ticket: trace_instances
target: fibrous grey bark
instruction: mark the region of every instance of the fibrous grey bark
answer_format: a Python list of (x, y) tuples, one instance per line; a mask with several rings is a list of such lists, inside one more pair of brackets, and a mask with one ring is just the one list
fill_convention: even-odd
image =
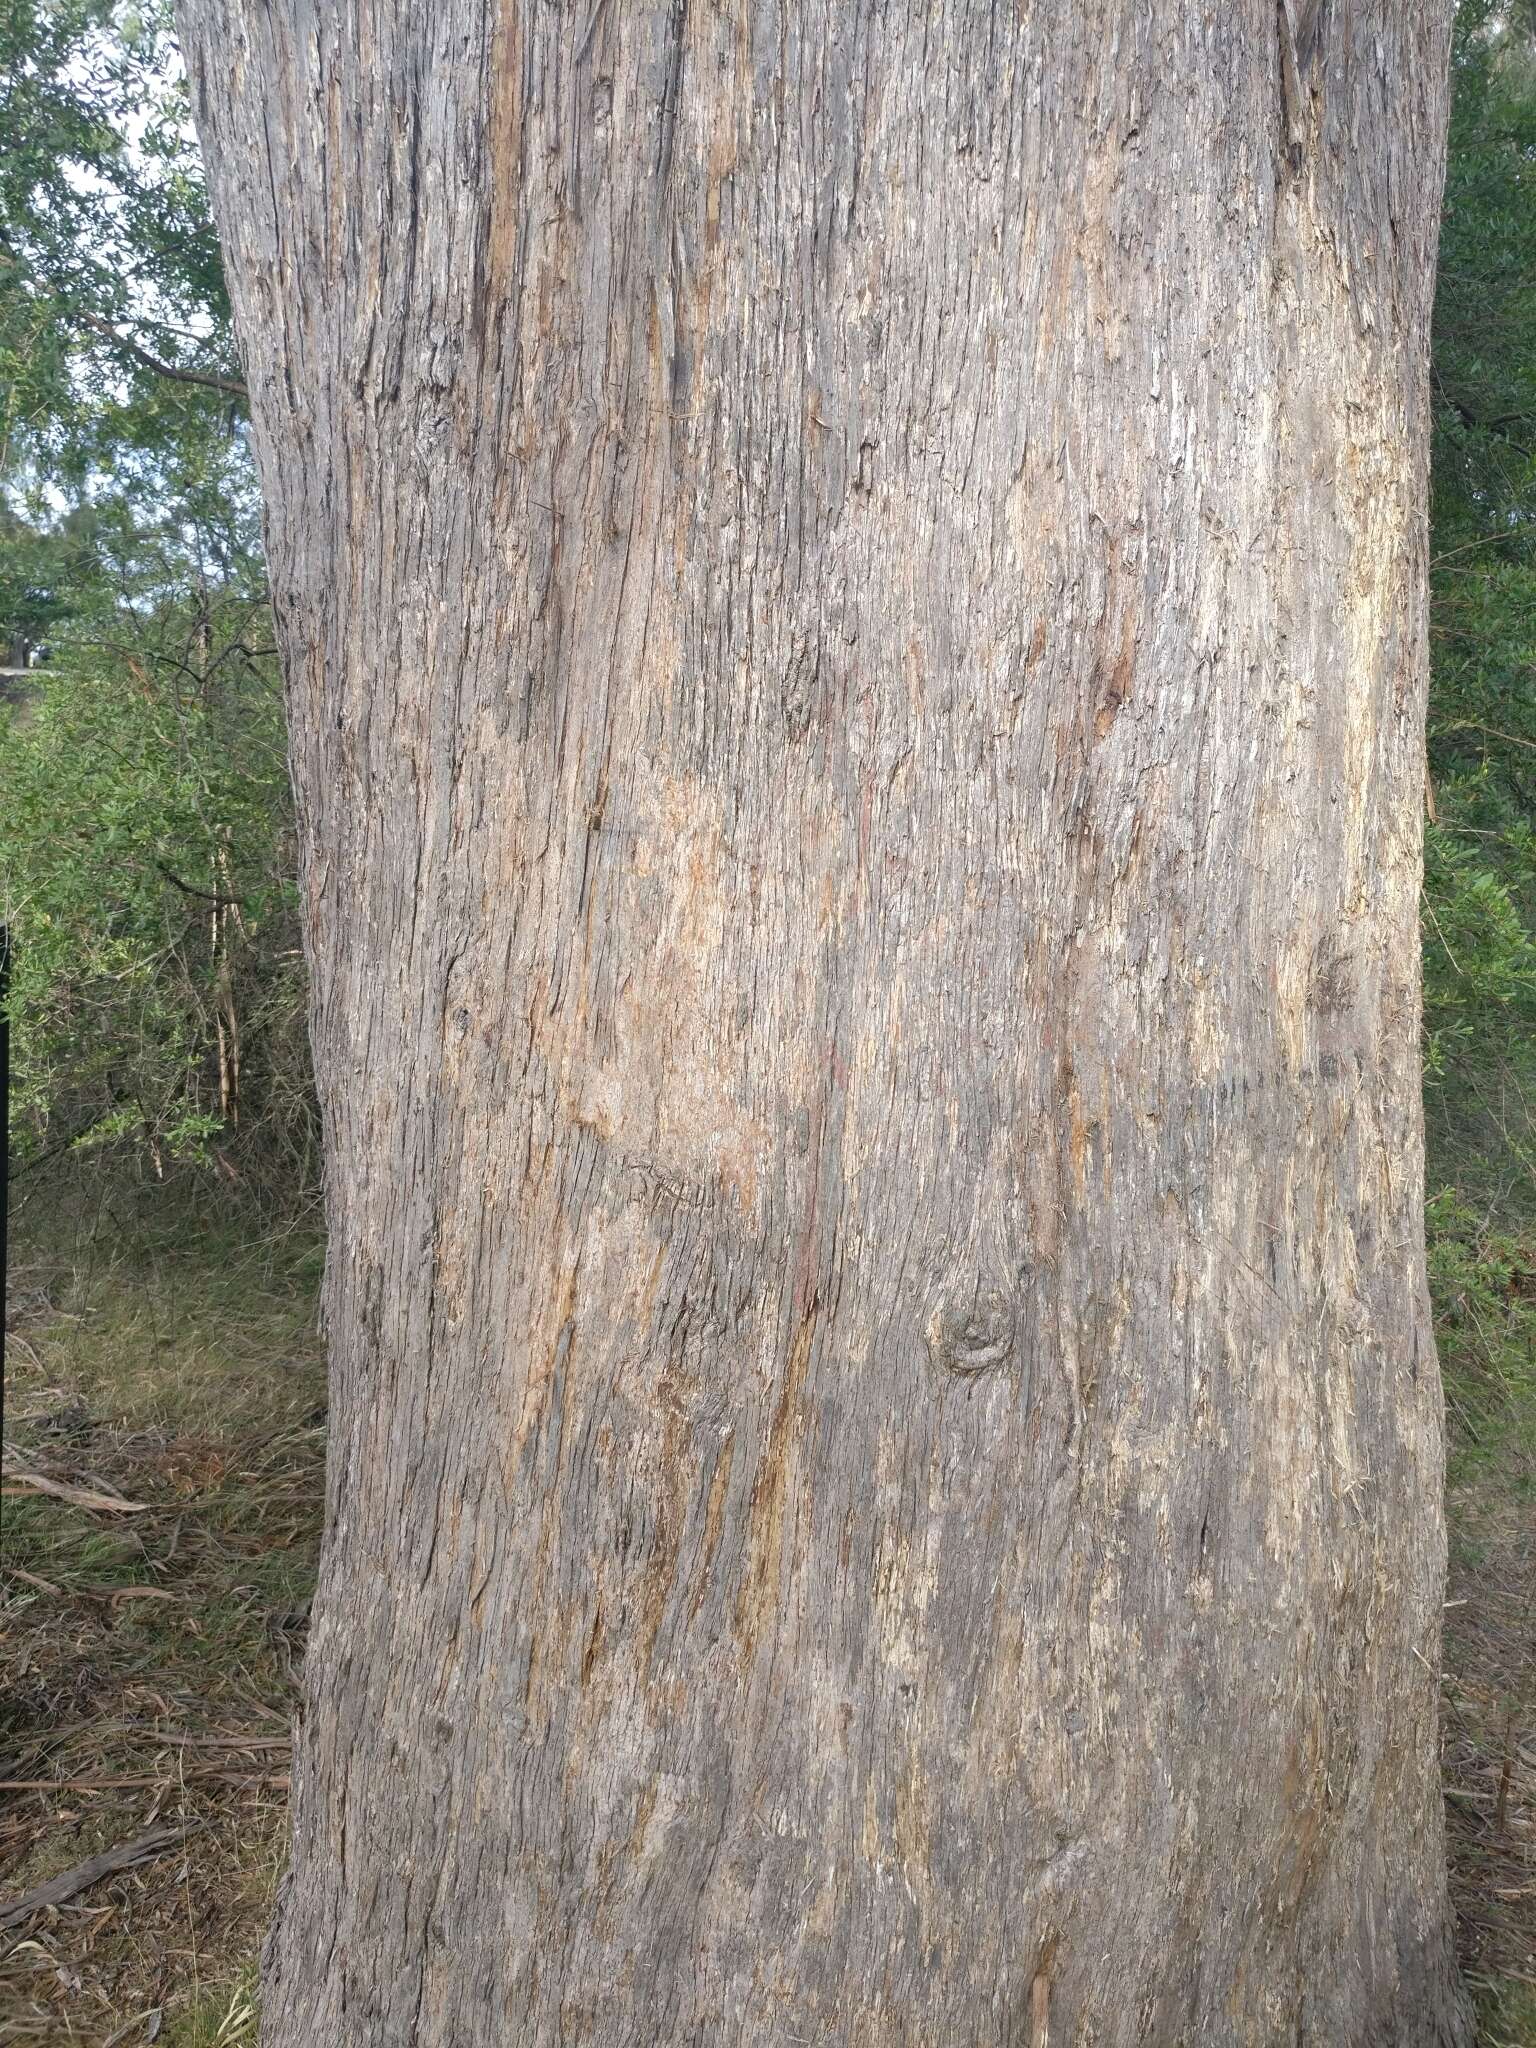
[(282, 2048), (591, 2044), (1452, 2044), (1466, 2039), (1447, 1935), (1434, 1732), (1442, 1566), (1440, 1396), (1422, 1273), (1415, 918), (1423, 777), (1425, 357), (1445, 110), (1447, 0), (886, 3), (865, 0), (183, 0), (183, 29), (244, 344), (291, 702), (330, 1181), (331, 1511), (266, 2029)]

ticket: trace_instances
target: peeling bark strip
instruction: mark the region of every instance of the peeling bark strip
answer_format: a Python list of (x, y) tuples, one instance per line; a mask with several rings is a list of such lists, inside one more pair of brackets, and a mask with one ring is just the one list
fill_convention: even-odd
[(1434, 1724), (1442, 1564), (1440, 1398), (1422, 1274), (1415, 914), (1423, 775), (1425, 354), (1444, 121), (1448, 0), (1285, 1), (1242, 4), (823, 0), (183, 0), (184, 31), (243, 337), (292, 705), (331, 1188), (332, 1512), (296, 1790), (294, 1860), (271, 1953), (265, 2039), (284, 2048), (830, 2043), (845, 2048), (1464, 2043), (1443, 1899)]

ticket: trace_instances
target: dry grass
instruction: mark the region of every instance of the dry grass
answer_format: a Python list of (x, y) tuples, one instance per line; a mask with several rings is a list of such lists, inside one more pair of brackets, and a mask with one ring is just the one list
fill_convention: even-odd
[(1445, 1762), (1453, 1893), (1458, 1911), (1464, 1964), (1481, 2012), (1485, 2048), (1536, 2048), (1536, 1638), (1536, 1535), (1531, 1490), (1507, 1475), (1494, 1482), (1484, 1475), (1452, 1488), (1452, 1603), (1446, 1615)]
[(171, 1822), (187, 1832), (168, 1854), (97, 1884), (0, 1937), (0, 2042), (225, 2048), (254, 2038), (253, 1967), (283, 1849), (291, 1704), (321, 1516), (323, 1379), (311, 1308), (314, 1262), (305, 1247), (213, 1260), (205, 1244), (197, 1256), (92, 1270), (58, 1259), (21, 1273), (14, 1293), (7, 1436), (16, 1462), (59, 1483), (114, 1491), (147, 1508), (133, 1515), (87, 1509), (7, 1482), (0, 1555), (0, 1659), (10, 1675), (0, 1714), (0, 1898), (12, 1899), (103, 1849)]
[(1536, 2048), (1536, 1230), (1499, 1225), (1461, 1200), (1443, 1196), (1431, 1209), (1431, 1274), (1451, 1428), (1449, 1507), (1451, 1573), (1446, 1616), (1443, 1732), (1452, 1883), (1464, 1967), (1478, 2006), (1484, 2048)]

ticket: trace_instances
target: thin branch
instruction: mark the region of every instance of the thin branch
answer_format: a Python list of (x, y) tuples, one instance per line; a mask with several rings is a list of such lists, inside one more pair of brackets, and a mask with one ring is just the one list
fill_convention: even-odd
[(1531, 750), (1536, 752), (1536, 741), (1516, 735), (1509, 734), (1473, 720), (1458, 720), (1438, 730), (1443, 734), (1448, 735), (1455, 732), (1469, 730), (1478, 732), (1504, 743)]
[(151, 371), (173, 380), (219, 391), (244, 399), (248, 398), (247, 387), (241, 382), (213, 374), (170, 365), (154, 356), (134, 341), (122, 334), (108, 323), (83, 310), (76, 309), (76, 317), (81, 323), (124, 350)]
[(166, 865), (157, 861), (153, 864), (158, 872), (184, 894), (213, 904), (219, 907), (242, 908), (241, 899), (201, 889), (187, 883), (180, 878)]
[(35, 1912), (70, 1899), (109, 1876), (152, 1860), (185, 1840), (191, 1830), (184, 1826), (163, 1826), (152, 1829), (131, 1840), (114, 1845), (54, 1877), (0, 1907), (0, 1927), (10, 1928), (27, 1920)]
[(1511, 540), (1521, 541), (1525, 538), (1524, 527), (1527, 522), (1521, 522), (1520, 526), (1479, 536), (1432, 558), (1428, 567), (1435, 569), (1456, 556), (1478, 547)]

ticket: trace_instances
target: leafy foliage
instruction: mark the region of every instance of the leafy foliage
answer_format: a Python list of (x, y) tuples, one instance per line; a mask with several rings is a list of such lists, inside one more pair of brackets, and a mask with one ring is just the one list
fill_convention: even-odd
[(18, 1141), (24, 1168), (105, 1146), (161, 1175), (189, 1165), (287, 1197), (313, 1184), (315, 1164), (280, 693), (259, 544), (259, 516), (219, 261), (164, 1), (19, 0), (0, 23), (0, 112), (15, 143), (0, 158), (0, 636), (15, 668), (0, 715), (0, 909), (14, 927)]
[[(159, 1174), (178, 1160), (215, 1163), (229, 1179), (249, 1171), (229, 1151), (253, 1118), (261, 1125), (262, 1171), (309, 1177), (311, 1133), (302, 1026), (303, 993), (295, 918), (280, 705), (267, 658), (251, 653), (249, 629), (264, 613), (260, 594), (242, 596), (222, 585), (201, 611), (162, 603), (144, 617), (73, 615), (59, 662), (0, 738), (0, 764), (10, 799), (2, 841), (12, 920), (22, 935), (15, 968), (20, 1050), (16, 1111), (25, 1153), (122, 1142), (145, 1151)], [(82, 630), (92, 625), (125, 637), (107, 642)]]
[(1460, 1913), (1463, 1957), (1489, 2044), (1536, 2043), (1527, 1965), (1531, 1934), (1527, 1852), (1506, 1819), (1529, 1801), (1521, 1731), (1532, 1713), (1530, 1501), (1536, 1478), (1536, 833), (1536, 94), (1536, 7), (1461, 0), (1456, 21), (1453, 109), (1432, 358), (1434, 409), (1429, 762), (1436, 820), (1427, 831), (1424, 942), (1429, 1279), (1451, 1427), (1452, 1600), (1447, 1609), (1447, 1780), (1453, 1893)]
[(0, 379), (7, 393), (0, 423), (0, 476), (60, 487), (72, 495), (105, 476), (153, 489), (220, 416), (228, 424), (238, 388), (221, 265), (171, 32), (168, 0), (133, 6), (102, 0), (16, 0), (0, 17), (0, 118), (8, 143), (0, 158)]
[(1451, 1404), (1459, 1427), (1458, 1457), (1465, 1466), (1507, 1457), (1511, 1432), (1530, 1448), (1536, 1448), (1536, 1247), (1528, 1237), (1501, 1228), (1452, 1189), (1443, 1189), (1429, 1202), (1429, 1275), (1439, 1346)]
[(1464, 0), (1457, 19), (1452, 120), (1433, 349), (1432, 656), (1429, 757), (1436, 821), (1427, 832), (1425, 922), (1426, 1101), (1433, 1170), (1508, 1218), (1532, 1211), (1536, 1089), (1536, 581), (1536, 51), (1527, 19), (1487, 0)]

